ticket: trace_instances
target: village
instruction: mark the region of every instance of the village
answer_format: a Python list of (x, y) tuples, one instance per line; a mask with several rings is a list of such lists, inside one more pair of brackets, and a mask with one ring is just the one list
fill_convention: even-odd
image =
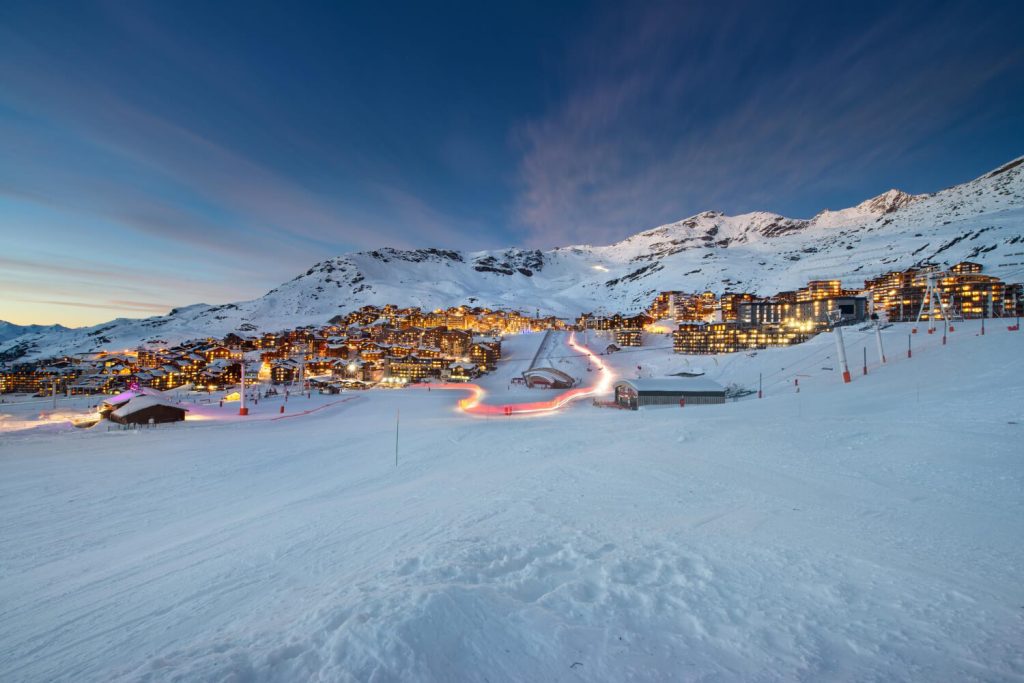
[[(604, 357), (671, 339), (669, 351), (686, 356), (725, 354), (798, 344), (837, 326), (940, 320), (953, 321), (1020, 316), (1024, 303), (1022, 287), (982, 273), (981, 265), (964, 261), (943, 272), (931, 267), (888, 273), (865, 281), (861, 289), (844, 288), (840, 280), (812, 280), (805, 287), (763, 298), (751, 293), (661, 291), (646, 310), (635, 315), (583, 313), (574, 321), (517, 312), (460, 306), (427, 312), (413, 308), (367, 306), (332, 319), (323, 326), (194, 340), (161, 349), (148, 344), (133, 348), (0, 367), (0, 393), (51, 399), (91, 396), (99, 398), (93, 420), (79, 421), (85, 427), (102, 418), (121, 424), (182, 421), (186, 411), (159, 395), (169, 392), (218, 407), (239, 402), (243, 416), (261, 400), (340, 393), (374, 388), (395, 389), (426, 383), (454, 385), (478, 382), (498, 367), (504, 345), (521, 335), (560, 332), (594, 333), (587, 346), (578, 346), (571, 337), (534, 340), (526, 353), (530, 361), (490, 383), (527, 390), (542, 389), (575, 390), (594, 382), (584, 376), (598, 361), (577, 362), (592, 352)], [(645, 377), (646, 389), (627, 379), (614, 388), (614, 403), (627, 407), (680, 401), (686, 395), (692, 403), (722, 402), (726, 389), (705, 380), (701, 387), (680, 388), (657, 385), (669, 379)], [(561, 405), (559, 398), (539, 402), (533, 393), (510, 395), (499, 410), (520, 412), (521, 406)], [(148, 393), (149, 398), (124, 408), (133, 396)], [(486, 412), (489, 406), (474, 401), (473, 409)], [(568, 357), (575, 361), (574, 367), (559, 367)], [(694, 378), (694, 373), (672, 373), (676, 376)]]

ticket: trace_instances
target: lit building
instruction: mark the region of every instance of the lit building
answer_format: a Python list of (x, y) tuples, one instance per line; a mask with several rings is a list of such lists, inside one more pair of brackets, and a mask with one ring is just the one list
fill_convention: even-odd
[[(965, 261), (952, 266), (948, 272), (934, 274), (936, 287), (943, 305), (951, 316), (967, 318), (992, 317), (1008, 314), (1007, 303), (1008, 287), (999, 278), (981, 274), (982, 264)], [(921, 269), (910, 269), (901, 272), (893, 271), (865, 282), (865, 290), (871, 294), (875, 304), (876, 312), (884, 313), (888, 320), (893, 322), (916, 321), (920, 313), (922, 319), (928, 319), (928, 307), (926, 299), (929, 271)], [(937, 317), (941, 317), (941, 312), (937, 312)]]
[(748, 325), (772, 324), (797, 325), (806, 331), (818, 330), (829, 326), (828, 315), (834, 311), (839, 311), (841, 324), (847, 324), (861, 322), (867, 319), (866, 298), (861, 296), (838, 296), (833, 298), (811, 299), (795, 302), (780, 301), (772, 299), (740, 302), (737, 307), (737, 322)]
[(500, 339), (492, 338), (474, 338), (473, 342), (470, 347), (469, 354), (470, 360), (484, 371), (487, 372), (494, 370), (497, 362), (501, 357), (501, 343)]
[(684, 294), (682, 291), (665, 291), (658, 294), (648, 309), (649, 315), (656, 320), (675, 319), (676, 299)]
[(743, 350), (792, 345), (805, 341), (811, 336), (809, 331), (795, 326), (786, 326), (775, 324), (749, 325), (736, 322), (722, 322), (720, 323), (682, 323), (673, 335), (673, 349), (676, 353), (693, 355), (729, 353)]
[(720, 299), (720, 307), (723, 321), (734, 321), (738, 319), (738, 306), (742, 303), (756, 301), (755, 294), (748, 293), (726, 292)]
[(841, 284), (841, 280), (813, 280), (808, 282), (807, 286), (796, 291), (796, 302), (803, 302), (826, 299), (831, 299), (839, 297), (844, 293)]
[(642, 345), (642, 331), (633, 329), (620, 329), (615, 331), (615, 338), (616, 344), (620, 347), (638, 347)]

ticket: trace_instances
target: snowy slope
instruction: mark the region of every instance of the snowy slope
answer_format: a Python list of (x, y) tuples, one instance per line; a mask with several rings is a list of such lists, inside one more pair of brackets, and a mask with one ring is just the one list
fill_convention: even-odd
[(19, 325), (5, 321), (0, 320), (0, 343), (6, 342), (17, 337), (25, 335), (32, 335), (61, 333), (68, 331), (68, 328), (60, 325)]
[[(917, 335), (913, 360), (899, 354), (908, 326), (886, 330), (891, 362), (844, 386), (830, 366), (831, 340), (718, 360), (699, 358), (723, 383), (766, 376), (767, 397), (714, 406), (617, 411), (582, 405), (542, 419), (470, 418), (453, 412), (453, 395), (437, 391), (370, 391), (352, 402), (281, 422), (190, 423), (135, 433), (97, 430), (0, 436), (0, 681), (681, 681), (1020, 681), (1024, 676), (1020, 529), (1024, 528), (1024, 464), (1019, 447), (1024, 421), (1024, 336), (991, 324), (984, 338), (969, 321), (942, 346), (937, 336)], [(395, 410), (401, 408), (400, 465), (394, 465)], [(800, 394), (792, 391), (793, 372), (806, 379)], [(627, 372), (634, 355), (611, 356)], [(871, 341), (850, 333), (850, 349)], [(643, 349), (645, 368), (659, 352)]]
[(1024, 267), (1024, 156), (974, 180), (931, 195), (912, 196), (893, 190), (848, 209), (822, 212), (806, 221), (763, 212), (732, 216), (710, 211), (641, 233), (609, 246), (578, 245), (545, 251), (516, 249), (474, 252), (432, 249), (407, 250), (385, 249), (349, 254), (321, 262), (255, 300), (217, 306), (196, 305), (144, 320), (118, 320), (91, 328), (53, 334), (27, 335), (0, 345), (0, 352), (15, 347), (26, 357), (127, 347), (149, 340), (172, 343), (190, 337), (326, 323), (334, 315), (367, 304), (415, 305), (430, 309), (465, 304), (510, 308), (573, 317), (585, 311), (639, 311), (661, 290), (751, 291), (763, 294), (797, 288), (814, 278), (841, 278), (850, 286), (861, 286), (867, 277), (929, 261), (948, 265), (968, 258), (983, 263), (988, 273), (1019, 281)]

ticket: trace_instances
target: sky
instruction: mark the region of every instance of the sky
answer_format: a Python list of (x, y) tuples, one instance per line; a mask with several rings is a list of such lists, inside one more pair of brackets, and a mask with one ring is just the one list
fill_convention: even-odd
[(0, 4), (0, 319), (18, 323), (82, 325), (165, 313), (174, 306), (252, 299), (328, 257), (381, 246), (475, 249), (612, 243), (636, 232), (708, 210), (737, 214), (761, 209), (799, 218), (849, 206), (893, 188), (926, 193), (977, 177), (1024, 151), (1024, 2), (769, 2), (518, 3), (160, 2), (44, 2), (7, 0)]

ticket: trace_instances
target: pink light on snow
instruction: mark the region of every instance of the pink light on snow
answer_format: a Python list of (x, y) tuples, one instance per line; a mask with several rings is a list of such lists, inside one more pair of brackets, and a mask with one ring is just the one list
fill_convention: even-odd
[(442, 389), (467, 390), (471, 395), (458, 401), (458, 408), (464, 412), (475, 415), (496, 416), (524, 415), (546, 413), (559, 410), (572, 401), (591, 396), (600, 395), (610, 391), (614, 375), (602, 361), (586, 347), (576, 342), (574, 333), (570, 336), (569, 344), (574, 350), (588, 357), (591, 363), (597, 366), (599, 377), (596, 383), (588, 387), (577, 387), (561, 393), (550, 400), (493, 405), (485, 402), (487, 392), (477, 384), (459, 384), (447, 383), (433, 386)]

